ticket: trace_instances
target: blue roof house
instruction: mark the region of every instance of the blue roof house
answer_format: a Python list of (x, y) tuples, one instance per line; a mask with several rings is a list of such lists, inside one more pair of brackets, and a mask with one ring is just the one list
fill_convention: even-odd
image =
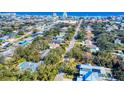
[(112, 81), (116, 79), (113, 79), (111, 72), (112, 71), (108, 68), (101, 67), (97, 66), (93, 66), (89, 64), (80, 64), (78, 65), (77, 66), (78, 71), (79, 69), (79, 74), (76, 79), (78, 80), (76, 81), (100, 81), (105, 80)]

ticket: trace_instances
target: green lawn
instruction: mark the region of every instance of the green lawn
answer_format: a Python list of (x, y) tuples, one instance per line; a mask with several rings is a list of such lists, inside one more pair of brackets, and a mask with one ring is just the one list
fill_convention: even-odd
[(21, 36), (20, 35), (16, 35), (15, 38), (20, 38)]

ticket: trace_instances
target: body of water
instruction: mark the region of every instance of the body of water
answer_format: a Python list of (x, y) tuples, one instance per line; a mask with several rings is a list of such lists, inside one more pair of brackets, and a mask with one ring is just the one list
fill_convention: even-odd
[[(124, 15), (124, 12), (67, 12), (68, 16), (117, 16)], [(43, 15), (44, 16), (53, 15), (53, 13), (55, 13), (59, 16), (62, 16), (63, 14), (63, 12), (0, 12), (1, 13), (16, 13), (18, 15)]]

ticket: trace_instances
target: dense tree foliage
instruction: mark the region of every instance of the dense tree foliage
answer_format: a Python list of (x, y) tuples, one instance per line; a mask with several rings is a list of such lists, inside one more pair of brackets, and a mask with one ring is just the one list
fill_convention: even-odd
[(66, 40), (70, 41), (68, 40), (71, 40), (74, 34), (75, 30), (76, 29), (72, 26), (73, 27), (69, 27), (67, 32), (66, 39)]
[(76, 72), (77, 74), (77, 71), (76, 67), (77, 63), (75, 62), (71, 61), (64, 64), (64, 73), (67, 75), (72, 75), (73, 76)]
[(78, 32), (78, 35), (76, 36), (76, 40), (77, 39), (80, 41), (84, 40), (85, 34), (85, 32), (83, 31)]
[(54, 80), (55, 77), (59, 70), (60, 65), (59, 67), (59, 65), (54, 65), (48, 64), (50, 65), (40, 65), (37, 72), (38, 76), (37, 79), (40, 80), (47, 81), (50, 80), (48, 81)]
[(13, 56), (15, 60), (15, 61), (19, 62), (24, 61), (24, 59), (28, 61), (31, 61), (36, 62), (40, 61), (40, 58), (41, 56), (39, 52), (40, 51), (44, 50), (49, 48), (48, 42), (45, 38), (41, 37), (37, 37), (30, 45), (23, 47), (21, 46), (17, 47), (14, 53), (14, 56)]
[(46, 31), (44, 34), (45, 38), (46, 36), (49, 37), (59, 35), (59, 31), (60, 32), (58, 28), (54, 28), (50, 29), (50, 31)]
[[(84, 29), (87, 25), (90, 25), (92, 28), (93, 29), (92, 33), (94, 34), (94, 39), (93, 37), (94, 42), (100, 49), (100, 51), (96, 53), (92, 53), (93, 59), (91, 59), (92, 63), (97, 65), (99, 66), (108, 67), (106, 68), (111, 68), (114, 78), (116, 78), (118, 80), (124, 80), (124, 59), (123, 61), (122, 57), (115, 55), (113, 55), (114, 52), (120, 50), (124, 50), (124, 47), (121, 45), (114, 43), (114, 40), (118, 38), (119, 39), (120, 39), (122, 43), (123, 41), (124, 31), (122, 30), (116, 29), (112, 29), (114, 30), (109, 31), (106, 29), (106, 25), (112, 26), (116, 24), (108, 22), (104, 22), (98, 23), (100, 22), (95, 22), (90, 24), (87, 22), (83, 24)], [(88, 51), (90, 49), (86, 49), (85, 47), (84, 51)], [(116, 25), (119, 27), (117, 24)]]
[(47, 39), (43, 37), (38, 37), (36, 38), (35, 38), (30, 46), (31, 46), (31, 48), (39, 50), (44, 50), (49, 48), (49, 43)]
[(112, 68), (112, 61), (114, 60), (114, 56), (110, 53), (112, 52), (104, 51), (100, 51), (102, 52), (98, 52), (94, 58), (94, 63), (95, 63), (100, 66), (109, 67), (107, 68)]
[(15, 51), (13, 58), (14, 56), (14, 58), (17, 62), (23, 58), (28, 61), (38, 62), (40, 59), (40, 55), (38, 50), (30, 48), (31, 47), (20, 47), (22, 46), (18, 47)]
[(5, 61), (5, 57), (1, 55), (0, 56), (0, 63), (3, 63)]
[(119, 59), (114, 60), (112, 69), (113, 75), (116, 79), (121, 80), (123, 81), (124, 79), (124, 61), (122, 59), (118, 58)]
[(19, 31), (18, 34), (19, 35), (24, 35), (24, 32), (23, 31)]
[(70, 58), (74, 58), (79, 61), (83, 60), (82, 59), (83, 54), (82, 56), (83, 52), (80, 46), (75, 46), (71, 51), (67, 53), (68, 57)]
[(63, 48), (59, 47), (60, 48), (53, 49), (51, 50), (47, 56), (48, 57), (45, 57), (44, 61), (45, 59), (45, 64), (54, 64), (60, 62), (62, 58), (62, 56), (65, 51)]
[(112, 49), (114, 44), (112, 42), (112, 36), (111, 38), (109, 34), (100, 34), (97, 39), (97, 43), (98, 47), (100, 47), (101, 50), (111, 50)]
[[(5, 81), (11, 81), (9, 80), (14, 81), (19, 81), (17, 80), (21, 81), (25, 81), (38, 80), (48, 81), (49, 80), (54, 80), (54, 79), (60, 68), (61, 64), (57, 64), (51, 65), (53, 64), (49, 64), (45, 65), (47, 64), (42, 64), (39, 66), (37, 71), (33, 72), (29, 71), (31, 70), (20, 71), (17, 67), (13, 66), (16, 64), (8, 63), (4, 63), (6, 64), (0, 64), (0, 80)], [(11, 66), (8, 65), (11, 64)]]
[[(124, 48), (122, 45), (116, 44), (115, 45), (114, 40), (118, 38), (119, 39), (124, 43), (124, 30), (114, 29), (111, 31), (109, 31), (105, 28), (109, 26), (113, 28), (114, 23), (106, 22), (98, 22), (94, 21), (94, 22), (83, 21), (81, 27), (83, 30), (80, 30), (75, 38), (79, 41), (85, 40), (87, 35), (86, 34), (84, 30), (85, 29), (89, 26), (91, 26), (92, 30), (91, 35), (94, 34), (94, 38), (91, 37), (89, 40), (92, 39), (94, 45), (95, 43), (100, 49), (100, 51), (96, 53), (91, 53), (90, 50), (90, 46), (89, 48), (84, 46), (75, 45), (72, 49), (72, 50), (67, 53), (68, 58), (69, 56), (69, 61), (63, 63), (63, 58), (66, 48), (67, 46), (68, 48), (68, 43), (72, 38), (75, 32), (75, 27), (73, 26), (68, 25), (70, 24), (61, 23), (55, 26), (55, 28), (51, 28), (50, 31), (47, 31), (43, 33), (44, 37), (39, 37), (35, 38), (31, 44), (26, 46), (20, 46), (14, 51), (14, 55), (10, 59), (6, 59), (6, 62), (3, 56), (0, 56), (0, 80), (18, 80), (23, 81), (38, 80), (42, 80), (46, 81), (51, 80), (49, 81), (54, 80), (55, 76), (61, 71), (65, 72), (66, 77), (70, 78), (70, 76), (72, 76), (76, 73), (77, 73), (76, 65), (79, 63), (88, 63), (109, 68), (111, 68), (113, 76), (117, 79), (120, 80), (124, 80), (124, 60), (120, 56), (114, 55), (113, 56), (113, 52), (115, 52), (115, 50), (124, 50)], [(65, 39), (65, 43), (59, 45), (61, 46), (55, 49), (51, 49), (47, 56), (45, 56), (42, 60), (44, 60), (44, 63), (39, 65), (37, 71), (33, 72), (28, 69), (29, 70), (21, 71), (18, 67), (19, 63), (25, 62), (26, 61), (37, 62), (41, 61), (41, 55), (40, 52), (44, 50), (49, 49), (49, 44), (54, 36), (56, 36), (60, 34), (60, 28), (64, 28), (62, 27), (68, 27), (68, 29), (66, 32)], [(13, 31), (22, 28), (26, 28), (23, 30), (19, 30), (18, 35), (24, 35), (24, 31), (31, 31), (27, 27), (31, 28), (29, 27), (36, 24), (31, 22), (27, 22), (24, 24), (15, 24), (7, 26), (5, 23), (1, 28), (3, 30), (2, 34), (5, 35), (12, 33)], [(34, 33), (38, 32), (38, 29), (32, 28), (32, 32)], [(74, 60), (75, 61), (70, 61), (70, 60)]]

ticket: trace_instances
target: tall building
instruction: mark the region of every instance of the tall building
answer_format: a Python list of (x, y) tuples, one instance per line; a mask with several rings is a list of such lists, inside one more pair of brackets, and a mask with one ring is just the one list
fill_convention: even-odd
[(57, 14), (55, 13), (53, 13), (53, 17), (57, 17)]
[(66, 19), (68, 17), (67, 12), (64, 12), (63, 14), (63, 18)]
[(58, 17), (56, 13), (53, 13), (53, 19), (54, 21), (58, 20)]

